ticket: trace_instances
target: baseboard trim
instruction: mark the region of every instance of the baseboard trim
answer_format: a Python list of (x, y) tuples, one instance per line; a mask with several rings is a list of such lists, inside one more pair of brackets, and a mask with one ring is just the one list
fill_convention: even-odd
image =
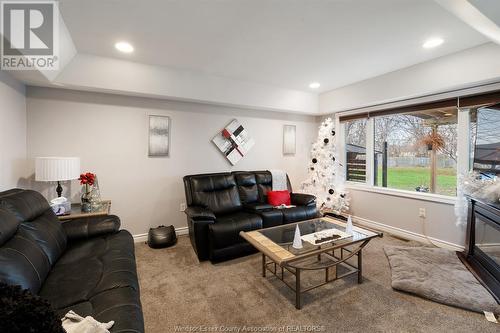
[[(428, 242), (428, 238), (437, 246), (455, 251), (463, 251), (464, 247), (460, 245), (449, 242), (432, 237), (427, 237), (424, 235), (392, 226), (381, 223), (364, 218), (353, 216), (353, 221), (362, 225), (385, 232), (389, 233), (396, 236), (406, 239), (413, 240), (425, 243)], [(139, 234), (133, 235), (134, 241), (135, 243), (147, 241), (148, 233)], [(179, 227), (175, 229), (177, 235), (184, 235), (188, 234), (188, 227)]]
[[(139, 234), (133, 235), (134, 243), (145, 242), (146, 242), (148, 237), (148, 233), (142, 233), (144, 234)], [(179, 235), (184, 235), (188, 234), (188, 227), (177, 227), (179, 228), (175, 228), (176, 233), (179, 237)]]
[(353, 216), (353, 221), (365, 226), (385, 232), (406, 239), (413, 240), (425, 243), (428, 243), (428, 240), (431, 240), (434, 245), (451, 250), (456, 251), (464, 251), (464, 246), (463, 246), (439, 239), (414, 232), (388, 225), (382, 223), (359, 217)]

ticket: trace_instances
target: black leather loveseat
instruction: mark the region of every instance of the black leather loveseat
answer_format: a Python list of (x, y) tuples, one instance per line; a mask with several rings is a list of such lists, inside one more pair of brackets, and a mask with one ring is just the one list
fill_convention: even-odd
[(291, 203), (297, 207), (282, 209), (276, 209), (267, 203), (267, 192), (272, 189), (272, 174), (267, 171), (237, 171), (239, 172), (190, 175), (183, 177), (187, 204), (186, 212), (191, 243), (200, 260), (222, 261), (254, 252), (256, 250), (239, 235), (239, 231), (247, 231), (310, 219), (316, 217), (318, 213), (314, 196), (306, 194), (294, 193), (288, 180), (288, 189), (291, 193)]
[(100, 322), (116, 321), (110, 332), (144, 332), (144, 326), (135, 261), (133, 238), (126, 230), (119, 230), (120, 224), (118, 217), (112, 215), (99, 217), (75, 219), (62, 223), (55, 216), (44, 197), (40, 193), (29, 190), (15, 189), (0, 193), (0, 281), (12, 285), (18, 285), (46, 299), (62, 318), (70, 309), (82, 316), (90, 315)]

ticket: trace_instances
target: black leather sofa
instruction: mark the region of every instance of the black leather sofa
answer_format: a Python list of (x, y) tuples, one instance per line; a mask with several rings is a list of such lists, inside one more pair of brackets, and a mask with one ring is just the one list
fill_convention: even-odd
[(190, 175), (183, 177), (187, 206), (186, 212), (191, 243), (197, 255), (199, 260), (222, 261), (256, 252), (252, 246), (239, 236), (239, 231), (247, 231), (310, 219), (316, 217), (318, 213), (314, 196), (306, 194), (294, 193), (287, 176), (288, 189), (291, 193), (291, 203), (297, 207), (282, 209), (276, 209), (267, 203), (267, 192), (272, 189), (272, 174), (267, 171), (236, 171), (238, 172)]
[(61, 223), (54, 214), (45, 199), (40, 193), (29, 190), (14, 189), (0, 193), (0, 281), (12, 285), (18, 285), (48, 300), (58, 315), (62, 317), (71, 309), (81, 316), (89, 315), (101, 322), (116, 321), (110, 332), (145, 332), (136, 269), (133, 239), (129, 232), (120, 229), (120, 219), (114, 215), (74, 219)]

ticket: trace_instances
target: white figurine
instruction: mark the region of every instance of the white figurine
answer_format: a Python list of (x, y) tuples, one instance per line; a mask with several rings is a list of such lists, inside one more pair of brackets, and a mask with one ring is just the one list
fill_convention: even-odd
[(299, 227), (296, 225), (295, 233), (293, 242), (292, 247), (296, 249), (300, 249), (303, 247), (302, 244), (301, 236)]
[(346, 229), (346, 233), (350, 235), (354, 234), (353, 233), (353, 228), (351, 215), (349, 215), (347, 220)]

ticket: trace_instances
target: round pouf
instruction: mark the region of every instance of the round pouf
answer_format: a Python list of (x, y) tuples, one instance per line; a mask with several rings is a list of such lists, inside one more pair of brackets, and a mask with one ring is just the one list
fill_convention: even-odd
[(171, 246), (175, 244), (177, 240), (175, 229), (173, 225), (169, 226), (163, 226), (163, 225), (156, 228), (150, 228), (148, 235), (148, 240), (147, 244), (152, 248), (162, 248)]

